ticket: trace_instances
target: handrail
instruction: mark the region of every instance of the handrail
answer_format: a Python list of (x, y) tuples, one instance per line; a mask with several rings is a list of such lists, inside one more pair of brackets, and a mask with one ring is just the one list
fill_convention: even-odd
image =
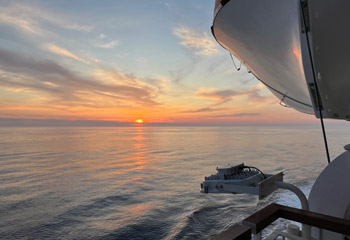
[(350, 235), (350, 220), (348, 220), (314, 212), (303, 210), (272, 203), (266, 207), (260, 210), (244, 220), (243, 220), (242, 224), (248, 227), (252, 227), (252, 233), (254, 234), (258, 233), (273, 222), (279, 218), (282, 218), (302, 223), (323, 229), (339, 233), (346, 235)]
[(221, 233), (213, 239), (218, 240), (226, 240), (230, 239), (235, 240), (245, 240), (250, 239), (251, 236), (247, 236), (250, 232), (254, 234), (258, 234), (265, 228), (276, 220), (282, 218), (298, 222), (319, 228), (350, 236), (350, 220), (347, 220), (340, 218), (318, 213), (294, 208), (273, 203), (269, 205), (243, 220), (242, 225), (236, 224), (229, 229)]
[[(285, 189), (290, 191), (294, 193), (299, 198), (301, 205), (301, 209), (309, 211), (309, 204), (307, 199), (305, 195), (299, 188), (292, 184), (284, 182), (276, 182), (275, 185), (281, 189)], [(311, 239), (311, 228), (309, 225), (303, 224), (302, 225), (302, 237), (306, 238), (307, 239)]]

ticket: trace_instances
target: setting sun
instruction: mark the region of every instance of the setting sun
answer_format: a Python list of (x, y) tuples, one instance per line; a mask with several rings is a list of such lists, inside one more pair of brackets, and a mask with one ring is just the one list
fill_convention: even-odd
[(135, 123), (143, 123), (144, 122), (143, 119), (139, 119), (135, 120)]

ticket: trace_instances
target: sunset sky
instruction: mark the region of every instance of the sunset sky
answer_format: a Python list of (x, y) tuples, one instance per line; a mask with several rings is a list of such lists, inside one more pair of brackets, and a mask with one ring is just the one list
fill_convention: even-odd
[(210, 28), (212, 23), (214, 0), (153, 0), (123, 1), (119, 0), (103, 1), (10, 1), (2, 0), (0, 6), (0, 118), (25, 119), (94, 120), (130, 122), (143, 118), (144, 122), (177, 123), (204, 123), (217, 124), (262, 122), (295, 122), (314, 121), (314, 117), (299, 113), (292, 109), (281, 107), (277, 99), (243, 67), (238, 73), (235, 69), (228, 52), (220, 47), (211, 35)]

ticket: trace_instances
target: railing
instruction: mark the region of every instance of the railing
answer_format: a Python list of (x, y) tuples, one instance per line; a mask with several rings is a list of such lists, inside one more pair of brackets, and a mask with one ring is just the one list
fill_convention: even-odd
[(281, 218), (294, 221), (330, 231), (335, 232), (346, 235), (350, 236), (350, 220), (343, 219), (314, 212), (298, 209), (277, 204), (273, 203), (255, 213), (244, 220), (242, 222), (243, 225), (236, 224), (229, 229), (221, 233), (213, 239), (218, 240), (247, 240), (251, 239), (251, 234), (258, 234), (265, 228), (276, 220)]

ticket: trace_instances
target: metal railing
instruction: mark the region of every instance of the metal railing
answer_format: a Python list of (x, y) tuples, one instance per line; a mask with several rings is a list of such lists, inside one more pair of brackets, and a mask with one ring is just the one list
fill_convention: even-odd
[(342, 234), (349, 236), (350, 234), (350, 220), (347, 220), (327, 215), (309, 211), (285, 206), (273, 203), (258, 211), (252, 215), (242, 221), (242, 225), (236, 224), (229, 229), (219, 234), (214, 240), (250, 240), (252, 236), (251, 234), (258, 234), (265, 228), (278, 219), (281, 218), (293, 221), (323, 229)]

